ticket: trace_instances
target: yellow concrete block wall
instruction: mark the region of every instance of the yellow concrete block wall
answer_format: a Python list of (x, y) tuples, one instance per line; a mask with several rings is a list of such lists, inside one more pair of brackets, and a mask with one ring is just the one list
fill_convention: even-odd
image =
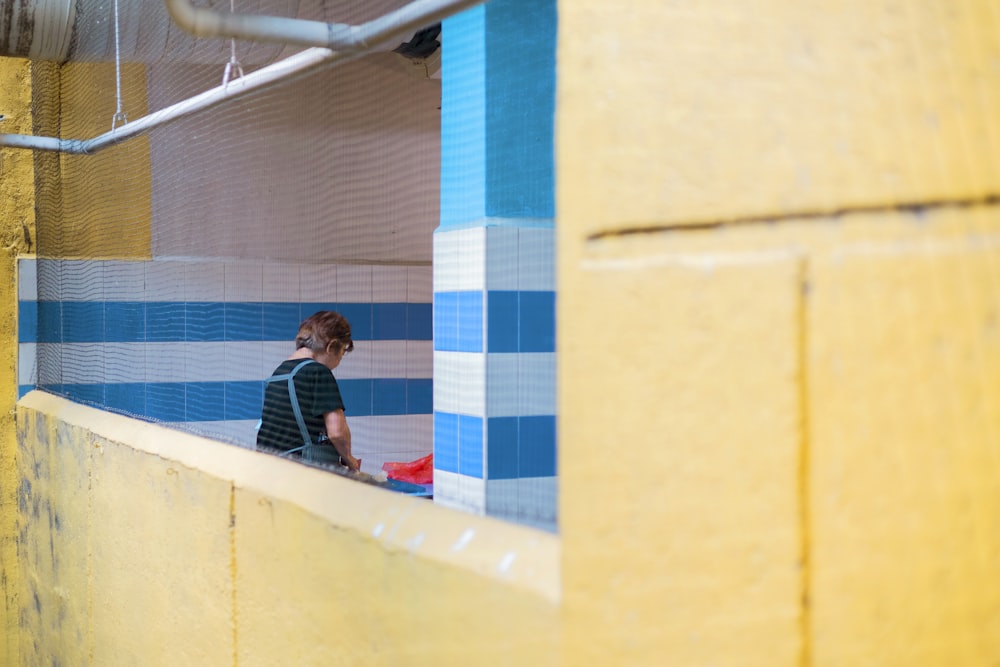
[[(561, 191), (580, 191), (560, 214), (586, 210), (585, 216), (560, 215), (574, 228), (591, 235), (626, 228), (690, 225), (932, 201), (981, 200), (995, 195), (1000, 181), (1000, 129), (1000, 72), (994, 64), (1000, 56), (1000, 15), (991, 0), (932, 0), (903, 4), (888, 0), (857, 0), (806, 4), (785, 0), (717, 0), (695, 3), (636, 0), (627, 11), (592, 0), (559, 3), (558, 134), (567, 138), (556, 160)], [(594, 159), (571, 159), (577, 151)]]
[[(23, 150), (2, 148), (0, 152), (0, 225), (0, 246), (21, 253), (33, 251), (35, 231), (33, 172), (32, 153)], [(5, 133), (32, 134), (33, 115), (32, 110), (31, 62), (25, 59), (0, 57), (0, 114), (4, 117), (0, 124), (0, 131)]]
[[(18, 665), (18, 613), (17, 584), (19, 573), (17, 554), (17, 446), (13, 415), (17, 394), (17, 312), (16, 262), (18, 255), (32, 252), (35, 234), (33, 164), (31, 153), (10, 149), (0, 149), (0, 285), (0, 380), (0, 578), (4, 582), (0, 614), (0, 664)], [(0, 113), (5, 117), (0, 123), (0, 132), (30, 134), (32, 126), (31, 99), (31, 65), (26, 59), (0, 58)]]
[[(1000, 661), (998, 557), (1000, 498), (1000, 142), (1000, 11), (988, 0), (906, 3), (860, 0), (806, 6), (786, 0), (629, 3), (628, 9), (596, 0), (573, 0), (559, 3), (557, 166), (560, 533), (557, 537), (343, 484), (321, 473), (33, 393), (17, 408), (22, 452), (4, 441), (4, 527), (20, 530), (18, 564), (10, 565), (11, 541), (0, 552), (8, 578), (5, 653), (27, 664), (103, 664), (116, 657), (140, 663), (445, 664), (989, 665)], [(143, 242), (116, 244), (99, 235), (58, 252), (142, 256)], [(16, 515), (10, 501), (11, 474), (22, 479)]]
[(21, 444), (21, 664), (264, 665), (448, 665), (555, 664), (558, 660), (558, 538), (542, 532), (438, 507), (428, 501), (376, 489), (285, 460), (82, 406), (34, 391), (20, 401), (17, 416)]
[(947, 206), (920, 215), (870, 216), (858, 225), (899, 227), (898, 237), (844, 244), (812, 261), (807, 329), (809, 333), (810, 456), (809, 505), (811, 520), (813, 649), (816, 665), (985, 665), (1000, 662), (1000, 523), (1000, 306), (1000, 206), (955, 209)]
[(10, 287), (16, 285), (16, 254), (6, 250), (0, 254), (0, 281), (8, 287), (2, 290), (0, 305), (0, 581), (4, 582), (0, 604), (0, 664), (18, 664), (18, 604), (17, 591), (19, 578), (17, 489), (19, 485), (18, 470), (16, 465), (18, 446), (14, 423), (14, 409), (17, 398), (17, 290)]
[(628, 11), (593, 0), (560, 3), (557, 145), (560, 529), (563, 540), (564, 662), (582, 665), (594, 651), (607, 664), (830, 665), (985, 665), (1000, 661), (1000, 584), (994, 575), (1000, 552), (1000, 361), (1000, 206), (999, 12), (993, 2), (846, 2), (807, 6), (785, 0), (630, 3)]
[(579, 260), (574, 286), (560, 292), (559, 321), (573, 328), (575, 315), (600, 310), (600, 329), (560, 337), (560, 507), (568, 664), (583, 664), (596, 649), (599, 664), (649, 664), (797, 665), (803, 652), (800, 598), (805, 573), (799, 480), (801, 472), (800, 317), (800, 257), (788, 252), (703, 257), (670, 249), (671, 239), (660, 237), (603, 244)]

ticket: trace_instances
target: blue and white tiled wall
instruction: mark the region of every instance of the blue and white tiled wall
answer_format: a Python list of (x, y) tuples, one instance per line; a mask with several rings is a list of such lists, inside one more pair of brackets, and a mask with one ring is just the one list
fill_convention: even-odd
[[(442, 29), (449, 47), (442, 52), (440, 225), (434, 234), (434, 412), (435, 502), (552, 529), (556, 526), (556, 482), (554, 176), (555, 55), (557, 16), (555, 0), (493, 0), (443, 20)], [(517, 43), (518, 49), (497, 48)]]
[(379, 471), (383, 462), (419, 459), (432, 451), (432, 275), (431, 266), (329, 265), (187, 259), (128, 261), (19, 260), (19, 382), (21, 395), (37, 385), (73, 399), (252, 447), (263, 396), (263, 381), (294, 348), (293, 339), (300, 321), (318, 309), (336, 309), (350, 320), (356, 345), (335, 373), (345, 398), (355, 449), (367, 472)]
[(434, 369), (435, 501), (462, 509), (544, 526), (555, 526), (556, 516), (555, 304), (553, 230), (550, 221), (517, 219), (508, 222), (492, 221), (490, 225), (438, 230), (434, 236)]

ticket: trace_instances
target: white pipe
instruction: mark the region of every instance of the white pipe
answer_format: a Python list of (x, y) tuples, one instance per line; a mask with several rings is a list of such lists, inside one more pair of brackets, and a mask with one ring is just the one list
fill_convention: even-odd
[(66, 147), (64, 140), (58, 138), (15, 134), (0, 134), (0, 146), (14, 148), (21, 148), (48, 151), (65, 151)]
[(330, 23), (300, 19), (221, 12), (212, 9), (193, 6), (189, 0), (164, 0), (171, 17), (181, 28), (199, 37), (224, 37), (257, 41), (324, 47), (338, 51), (355, 52), (369, 49), (392, 38), (411, 34), (464, 9), (480, 4), (485, 0), (417, 0), (371, 21), (358, 25)]
[(325, 49), (315, 48), (306, 50), (288, 58), (250, 73), (225, 85), (214, 88), (123, 125), (111, 131), (88, 140), (72, 140), (22, 135), (0, 134), (0, 146), (77, 154), (91, 154), (110, 146), (115, 145), (152, 129), (230, 100), (276, 84), (288, 81), (315, 68), (335, 60), (348, 60), (361, 54), (342, 54)]
[[(349, 26), (358, 29), (354, 34), (366, 43), (364, 47), (356, 46), (347, 51), (334, 51), (327, 48), (312, 48), (200, 94), (123, 125), (109, 132), (87, 140), (77, 140), (13, 134), (0, 134), (0, 147), (22, 148), (45, 151), (55, 151), (76, 154), (91, 154), (173, 121), (220, 104), (228, 100), (287, 81), (328, 63), (344, 62), (358, 58), (392, 35), (412, 32), (414, 26), (423, 27), (484, 0), (417, 0), (400, 9), (360, 26)], [(187, 0), (165, 0), (169, 5)], [(310, 21), (293, 20), (297, 23), (317, 23)]]

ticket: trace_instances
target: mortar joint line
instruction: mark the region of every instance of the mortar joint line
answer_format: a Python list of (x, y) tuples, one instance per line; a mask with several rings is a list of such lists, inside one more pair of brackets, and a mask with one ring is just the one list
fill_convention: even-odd
[(792, 211), (770, 215), (758, 215), (736, 216), (714, 220), (695, 220), (684, 222), (645, 226), (636, 225), (619, 229), (595, 232), (586, 237), (586, 242), (593, 242), (636, 235), (675, 232), (712, 230), (732, 226), (745, 226), (836, 219), (863, 215), (897, 213), (921, 214), (944, 210), (959, 210), (1000, 205), (1000, 194), (991, 193), (985, 195), (962, 198), (852, 206), (835, 209), (824, 209)]

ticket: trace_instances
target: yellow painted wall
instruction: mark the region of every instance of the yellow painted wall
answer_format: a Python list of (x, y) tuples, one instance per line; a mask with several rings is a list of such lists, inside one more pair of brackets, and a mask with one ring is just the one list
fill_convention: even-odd
[(446, 665), (554, 664), (558, 659), (558, 539), (551, 534), (438, 507), (431, 502), (365, 486), (296, 463), (88, 408), (37, 391), (20, 401), (17, 416), (21, 443), (22, 520), (21, 652), (24, 664), (275, 665), (441, 664)]
[[(18, 665), (18, 613), (17, 584), (19, 576), (17, 541), (17, 442), (14, 427), (14, 408), (17, 397), (17, 315), (16, 260), (19, 254), (32, 252), (35, 232), (32, 154), (23, 151), (0, 148), (0, 286), (0, 402), (0, 581), (4, 582), (0, 613), (0, 664)], [(29, 62), (22, 59), (0, 58), (0, 113), (6, 117), (0, 124), (0, 132), (31, 134), (31, 74)]]
[[(573, 216), (572, 227), (589, 234), (624, 228), (696, 224), (932, 201), (976, 200), (996, 194), (1000, 176), (1000, 128), (998, 9), (991, 0), (896, 2), (889, 0), (846, 0), (835, 3), (796, 3), (789, 0), (715, 0), (695, 3), (633, 0), (627, 13), (593, 0), (559, 3), (558, 131), (568, 152), (557, 156), (560, 191), (580, 191), (564, 213), (586, 209), (586, 215)], [(595, 159), (568, 159), (589, 150)]]
[[(21, 149), (0, 148), (0, 246), (17, 252), (31, 252), (35, 230), (32, 153)], [(26, 59), (0, 57), (0, 114), (5, 117), (0, 123), (0, 132), (18, 134), (32, 134), (31, 81), (31, 63)]]
[[(46, 212), (60, 217), (39, 226), (38, 253), (46, 257), (105, 259), (148, 259), (151, 255), (151, 188), (149, 142), (148, 137), (142, 136), (91, 155), (60, 154), (61, 188), (57, 200), (44, 199)], [(89, 139), (110, 131), (117, 106), (114, 63), (68, 63), (61, 67), (57, 77), (47, 77), (46, 84), (59, 87), (37, 92), (39, 96), (59, 97), (60, 137), (67, 139)], [(147, 114), (145, 68), (142, 64), (126, 63), (121, 68), (123, 109), (129, 119), (135, 120)]]
[[(560, 536), (556, 537), (363, 487), (294, 464), (32, 393), (18, 407), (20, 571), (16, 595), (23, 630), (3, 646), (25, 664), (134, 662), (144, 664), (485, 664), (802, 666), (877, 665), (988, 665), (1000, 661), (1000, 482), (1000, 87), (1000, 11), (989, 1), (901, 3), (861, 0), (805, 8), (789, 0), (630, 3), (628, 10), (597, 0), (573, 0), (559, 3), (557, 145)], [(85, 231), (86, 242), (59, 252), (143, 256), (142, 232), (121, 244)], [(132, 212), (148, 223), (141, 196)], [(11, 475), (9, 443), (2, 470)]]
[(1000, 151), (1000, 68), (1000, 13), (992, 2), (847, 2), (805, 5), (786, 0), (630, 3), (628, 10), (595, 0), (560, 2), (557, 146), (560, 528), (563, 545), (563, 658), (566, 664), (867, 665), (986, 665), (1000, 661), (1000, 524), (1000, 330)]
[(14, 424), (14, 410), (17, 397), (17, 345), (16, 341), (17, 293), (15, 287), (16, 255), (5, 249), (0, 255), (0, 284), (4, 285), (0, 307), (0, 581), (4, 582), (0, 607), (0, 664), (18, 665), (18, 606), (17, 593), (19, 576), (17, 491), (19, 482), (17, 464), (18, 447)]

